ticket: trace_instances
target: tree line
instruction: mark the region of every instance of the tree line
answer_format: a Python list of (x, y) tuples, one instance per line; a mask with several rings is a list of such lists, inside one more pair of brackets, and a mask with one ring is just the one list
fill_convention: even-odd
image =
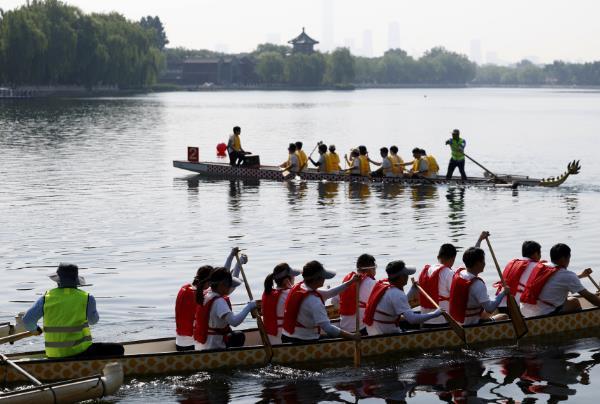
[(86, 14), (79, 9), (56, 0), (33, 0), (25, 5), (10, 11), (0, 11), (0, 82), (12, 85), (80, 85), (88, 87), (99, 85), (117, 85), (122, 88), (135, 88), (153, 84), (164, 66), (165, 58), (162, 50), (168, 42), (161, 23), (158, 17), (146, 17), (138, 22), (134, 22), (117, 13), (103, 14), (96, 13)]

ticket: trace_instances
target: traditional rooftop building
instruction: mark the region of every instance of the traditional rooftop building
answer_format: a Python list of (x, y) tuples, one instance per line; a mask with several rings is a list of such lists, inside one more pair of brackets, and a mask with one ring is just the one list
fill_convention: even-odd
[(310, 54), (314, 52), (314, 45), (318, 44), (319, 42), (315, 40), (308, 36), (305, 32), (304, 26), (302, 29), (302, 33), (292, 40), (288, 41), (288, 43), (293, 45), (293, 53), (303, 53)]

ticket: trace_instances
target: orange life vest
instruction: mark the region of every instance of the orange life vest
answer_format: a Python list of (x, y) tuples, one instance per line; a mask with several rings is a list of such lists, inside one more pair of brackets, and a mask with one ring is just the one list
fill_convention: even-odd
[(197, 305), (194, 332), (194, 339), (202, 344), (206, 343), (208, 335), (220, 335), (224, 336), (231, 332), (231, 327), (215, 328), (209, 326), (210, 315), (213, 304), (215, 301), (222, 298), (226, 301), (231, 310), (232, 305), (228, 296), (216, 296), (208, 301), (205, 301), (203, 305)]
[[(340, 304), (339, 313), (341, 315), (348, 316), (352, 316), (356, 314), (356, 293), (360, 290), (360, 286), (365, 278), (369, 276), (365, 274), (360, 274), (361, 278), (360, 282), (347, 288), (347, 289), (340, 293), (339, 298), (339, 306)], [(343, 283), (348, 281), (357, 273), (353, 271), (345, 276), (343, 279)], [(359, 301), (359, 307), (364, 309), (366, 306), (366, 302)], [(373, 277), (370, 278), (374, 279)]]
[(277, 308), (281, 294), (284, 289), (274, 289), (269, 293), (263, 293), (262, 298), (262, 315), (266, 333), (273, 336), (277, 336), (279, 329), (280, 323), (283, 319), (283, 317), (277, 317)]
[[(448, 301), (450, 297), (446, 296), (439, 296), (439, 278), (441, 270), (445, 269), (447, 267), (442, 265), (437, 269), (430, 275), (429, 274), (430, 265), (426, 265), (422, 271), (419, 277), (419, 284), (423, 289), (438, 305), (440, 301)], [(436, 307), (421, 293), (419, 293), (420, 307), (427, 309), (435, 309)]]
[(301, 305), (305, 298), (312, 294), (319, 297), (324, 304), (323, 297), (316, 291), (309, 291), (301, 287), (304, 282), (300, 282), (292, 287), (285, 302), (283, 325), (283, 329), (290, 334), (294, 333), (296, 327), (307, 328), (298, 321), (298, 316)]
[(176, 331), (177, 335), (184, 336), (193, 336), (194, 332), (194, 322), (197, 305), (195, 298), (196, 288), (190, 284), (186, 284), (180, 288), (176, 300), (175, 309)]
[(530, 304), (535, 304), (539, 301), (546, 304), (554, 307), (554, 305), (538, 298), (548, 280), (561, 268), (553, 266), (549, 266), (540, 262), (534, 267), (525, 287), (524, 291), (521, 295), (520, 302)]
[[(522, 293), (524, 290), (526, 285), (522, 284), (520, 281), (521, 277), (531, 261), (528, 259), (512, 259), (506, 266), (503, 271), (503, 277), (506, 283), (510, 290), (511, 295), (515, 297), (517, 293)], [(503, 288), (501, 281), (494, 284), (497, 289), (496, 296), (500, 293)]]
[(390, 284), (387, 279), (385, 279), (376, 282), (371, 293), (368, 301), (366, 307), (364, 315), (363, 321), (366, 325), (371, 326), (373, 325), (374, 321), (387, 324), (398, 324), (398, 319), (391, 321), (385, 321), (375, 320), (374, 316), (376, 312), (393, 318), (394, 315), (377, 310), (377, 307), (382, 298), (385, 294), (393, 285)]
[(466, 317), (474, 316), (480, 314), (484, 310), (480, 307), (474, 308), (467, 307), (468, 303), (470, 289), (473, 283), (478, 280), (483, 282), (480, 277), (475, 277), (469, 280), (463, 279), (460, 275), (464, 268), (454, 274), (450, 292), (449, 307), (449, 315), (459, 323), (464, 323)]

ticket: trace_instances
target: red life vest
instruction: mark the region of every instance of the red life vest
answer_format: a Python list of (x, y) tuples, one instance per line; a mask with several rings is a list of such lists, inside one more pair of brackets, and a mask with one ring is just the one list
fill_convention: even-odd
[[(524, 272), (528, 267), (531, 260), (527, 259), (512, 259), (506, 266), (503, 271), (503, 277), (511, 291), (511, 295), (516, 296), (517, 293), (523, 293), (526, 285), (520, 283), (520, 279)], [(501, 282), (497, 282), (493, 285), (497, 288), (496, 295), (497, 295), (501, 292), (503, 288)]]
[[(356, 314), (356, 294), (359, 289), (362, 282), (366, 277), (370, 277), (374, 279), (373, 277), (365, 274), (358, 274), (362, 277), (358, 284), (352, 285), (342, 292), (339, 296), (339, 311), (340, 315), (348, 316), (352, 316)], [(347, 282), (357, 273), (352, 272), (343, 277), (343, 282)], [(359, 307), (364, 309), (366, 306), (366, 302), (359, 301)]]
[(471, 317), (479, 314), (484, 310), (480, 307), (474, 308), (467, 307), (469, 296), (469, 292), (472, 285), (475, 281), (479, 280), (483, 282), (479, 277), (475, 277), (469, 280), (462, 278), (459, 274), (465, 269), (461, 269), (454, 274), (451, 286), (449, 304), (449, 315), (455, 320), (460, 323), (464, 323), (466, 316)]
[[(448, 301), (449, 297), (439, 295), (439, 280), (440, 272), (447, 267), (441, 264), (430, 276), (429, 273), (430, 265), (426, 265), (423, 269), (419, 277), (419, 284), (436, 303), (443, 301)], [(427, 309), (434, 309), (436, 308), (421, 292), (419, 294), (420, 307)]]
[(321, 295), (316, 290), (309, 291), (301, 287), (304, 282), (300, 282), (292, 287), (285, 302), (283, 325), (283, 329), (290, 334), (294, 333), (296, 327), (307, 328), (298, 321), (298, 316), (301, 305), (305, 298), (312, 294), (319, 297), (324, 305), (324, 301)]
[(195, 298), (196, 288), (190, 284), (186, 284), (180, 288), (176, 299), (175, 310), (176, 331), (177, 335), (184, 336), (193, 336), (194, 330), (194, 322), (197, 304)]
[(208, 335), (220, 335), (224, 336), (231, 332), (231, 327), (215, 328), (209, 326), (210, 315), (213, 304), (215, 301), (222, 298), (226, 301), (231, 310), (232, 305), (228, 296), (216, 296), (208, 301), (205, 301), (203, 305), (197, 305), (194, 332), (194, 339), (202, 344), (206, 343)]
[(553, 266), (549, 266), (540, 262), (534, 267), (526, 285), (525, 290), (522, 294), (520, 300), (523, 303), (532, 304), (536, 304), (538, 300), (546, 304), (554, 307), (555, 305), (545, 301), (540, 300), (539, 297), (546, 283), (560, 268)]
[(277, 308), (282, 291), (288, 289), (274, 289), (269, 293), (263, 293), (262, 298), (262, 314), (265, 330), (268, 334), (273, 336), (277, 336), (280, 323), (283, 317), (277, 317)]
[(364, 323), (369, 326), (372, 326), (375, 321), (386, 324), (398, 324), (399, 319), (397, 318), (391, 321), (375, 320), (374, 317), (375, 313), (382, 314), (386, 316), (393, 317), (396, 315), (387, 313), (376, 309), (382, 298), (385, 294), (387, 290), (394, 286), (389, 283), (387, 279), (385, 279), (376, 282), (371, 293), (368, 301), (366, 307), (363, 320)]

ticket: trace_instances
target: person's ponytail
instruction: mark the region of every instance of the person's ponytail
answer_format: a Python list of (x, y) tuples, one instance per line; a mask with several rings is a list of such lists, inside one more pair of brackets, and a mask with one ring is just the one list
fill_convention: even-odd
[(204, 299), (204, 291), (201, 287), (197, 287), (195, 293), (195, 299), (197, 304), (199, 305), (203, 305)]
[(273, 289), (273, 273), (270, 273), (270, 274), (266, 276), (264, 283), (264, 291), (267, 295), (271, 293)]

